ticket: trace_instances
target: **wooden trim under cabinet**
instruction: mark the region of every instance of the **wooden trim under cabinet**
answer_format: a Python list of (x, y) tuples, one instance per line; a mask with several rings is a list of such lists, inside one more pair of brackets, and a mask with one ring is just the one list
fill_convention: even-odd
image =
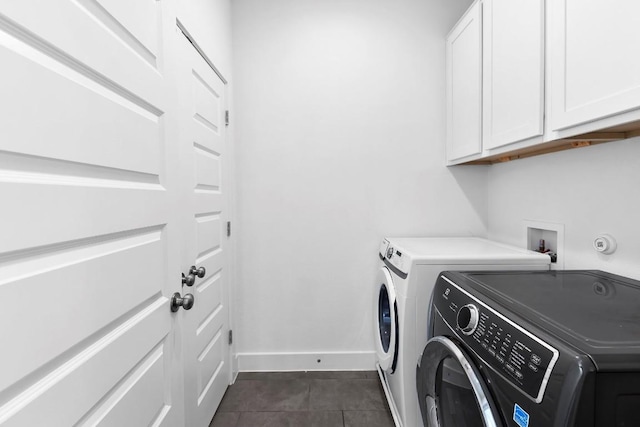
[(526, 148), (518, 149), (484, 157), (479, 159), (463, 163), (460, 165), (487, 165), (504, 162), (571, 149), (583, 147), (640, 136), (640, 121), (614, 127), (600, 131), (587, 133), (541, 143)]

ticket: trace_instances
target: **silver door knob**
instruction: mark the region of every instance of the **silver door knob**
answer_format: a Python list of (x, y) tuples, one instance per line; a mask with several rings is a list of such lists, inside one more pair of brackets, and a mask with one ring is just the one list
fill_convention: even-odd
[(176, 292), (173, 295), (170, 302), (171, 312), (176, 312), (181, 305), (185, 310), (190, 310), (194, 304), (194, 296), (191, 294), (187, 294), (182, 298), (180, 293)]
[(206, 269), (204, 267), (196, 268), (196, 266), (191, 266), (189, 273), (193, 275), (195, 275), (200, 278), (202, 278), (204, 277), (206, 273)]
[(192, 274), (190, 274), (186, 276), (184, 275), (186, 274), (182, 273), (182, 284), (188, 286), (192, 286), (195, 282), (195, 276)]

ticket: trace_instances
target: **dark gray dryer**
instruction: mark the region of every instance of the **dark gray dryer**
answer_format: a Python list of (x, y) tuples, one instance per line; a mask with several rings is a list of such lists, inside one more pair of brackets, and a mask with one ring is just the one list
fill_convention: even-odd
[(425, 425), (447, 427), (481, 426), (550, 427), (623, 427), (640, 426), (640, 282), (600, 271), (537, 271), (533, 272), (445, 272), (440, 275), (434, 290), (430, 310), (430, 338), (423, 352), (417, 371), (418, 397)]

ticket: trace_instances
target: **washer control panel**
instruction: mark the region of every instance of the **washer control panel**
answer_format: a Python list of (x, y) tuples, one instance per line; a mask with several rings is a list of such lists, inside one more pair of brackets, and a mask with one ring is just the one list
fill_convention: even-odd
[(409, 262), (406, 256), (403, 256), (403, 252), (398, 248), (394, 247), (394, 245), (386, 239), (383, 239), (379, 250), (380, 256), (394, 267), (403, 274), (407, 275), (407, 269)]
[(442, 275), (438, 280), (434, 292), (433, 303), (442, 317), (457, 336), (461, 340), (489, 366), (537, 402), (541, 402), (549, 376), (558, 357), (558, 351), (514, 322), (455, 284)]

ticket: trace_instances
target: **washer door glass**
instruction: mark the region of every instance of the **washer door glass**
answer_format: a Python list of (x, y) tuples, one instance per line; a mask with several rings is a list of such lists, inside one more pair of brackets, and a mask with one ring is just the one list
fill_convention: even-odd
[(376, 281), (376, 289), (374, 306), (375, 320), (375, 336), (377, 360), (382, 370), (387, 371), (394, 372), (396, 365), (398, 346), (398, 322), (396, 295), (390, 272), (386, 267), (382, 267), (379, 271)]
[(417, 382), (418, 395), (423, 421), (427, 427), (499, 427), (503, 425), (488, 389), (478, 370), (463, 350), (447, 337), (438, 336), (429, 340), (423, 352), (418, 369)]
[(382, 284), (379, 294), (378, 307), (378, 323), (380, 340), (384, 351), (388, 352), (391, 340), (392, 334), (392, 303), (390, 303), (388, 291), (386, 285)]
[(456, 427), (460, 426), (473, 427), (484, 427), (481, 414), (476, 401), (472, 386), (462, 367), (458, 361), (451, 357), (446, 357), (441, 362), (437, 369), (435, 382), (435, 399), (437, 406), (437, 413), (440, 427)]

